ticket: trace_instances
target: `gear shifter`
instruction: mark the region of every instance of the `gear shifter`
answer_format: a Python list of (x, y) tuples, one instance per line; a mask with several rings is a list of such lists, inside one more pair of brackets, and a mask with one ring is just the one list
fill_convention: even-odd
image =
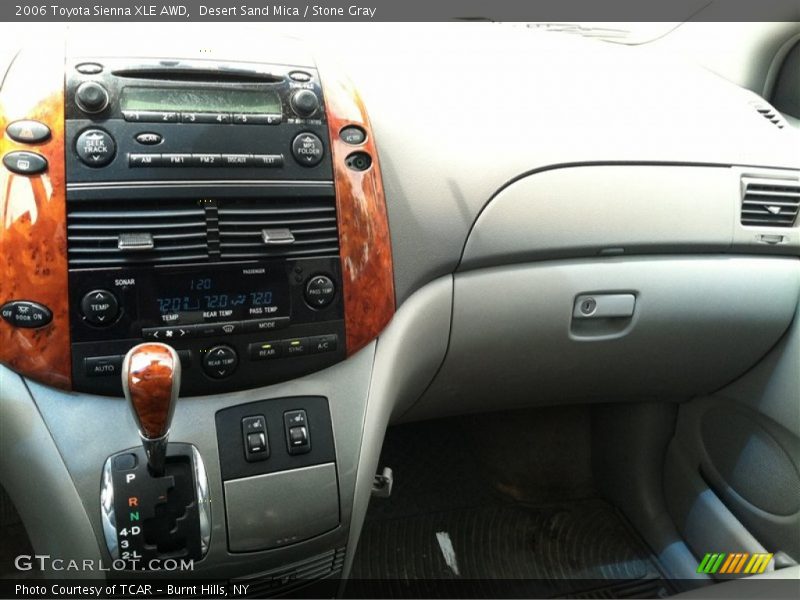
[(138, 428), (143, 445), (118, 451), (107, 458), (103, 468), (101, 492), (102, 523), (107, 546), (112, 559), (125, 561), (125, 569), (140, 570), (139, 561), (180, 557), (200, 559), (208, 552), (211, 529), (211, 515), (208, 480), (203, 461), (197, 448), (186, 442), (167, 442), (172, 418), (180, 387), (181, 365), (177, 351), (164, 344), (152, 342), (135, 346), (124, 357), (122, 367), (122, 386)]
[(138, 427), (151, 474), (156, 477), (163, 476), (169, 431), (181, 381), (181, 364), (176, 352), (172, 347), (160, 343), (152, 342), (138, 345), (131, 349), (124, 358), (122, 368), (122, 385), (125, 397), (129, 403)]

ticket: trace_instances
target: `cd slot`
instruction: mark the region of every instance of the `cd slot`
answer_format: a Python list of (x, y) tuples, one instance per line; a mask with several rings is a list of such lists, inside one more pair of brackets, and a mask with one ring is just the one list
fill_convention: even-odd
[(156, 66), (158, 67), (143, 67), (132, 69), (124, 69), (112, 71), (115, 76), (133, 79), (141, 79), (167, 81), (177, 81), (207, 83), (242, 83), (265, 84), (276, 84), (284, 82), (285, 77), (271, 73), (231, 69), (211, 69)]

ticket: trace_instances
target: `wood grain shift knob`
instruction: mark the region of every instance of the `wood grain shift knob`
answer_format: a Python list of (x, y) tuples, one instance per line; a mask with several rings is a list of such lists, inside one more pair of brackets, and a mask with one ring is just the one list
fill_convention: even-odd
[(131, 349), (124, 358), (122, 369), (122, 383), (125, 396), (129, 403), (138, 426), (140, 435), (143, 440), (153, 440), (165, 437), (168, 434), (181, 380), (181, 365), (176, 351), (168, 345), (153, 342), (138, 345)]

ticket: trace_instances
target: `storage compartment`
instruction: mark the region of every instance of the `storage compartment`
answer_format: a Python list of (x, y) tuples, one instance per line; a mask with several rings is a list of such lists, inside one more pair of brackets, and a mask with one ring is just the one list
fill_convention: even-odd
[(339, 525), (339, 502), (335, 464), (329, 463), (305, 468), (268, 474), (225, 482), (225, 493), (229, 548), (233, 552), (255, 551), (279, 547), (302, 541), (331, 530)]
[[(786, 331), (794, 314), (800, 289), (800, 260), (789, 258), (722, 257), (692, 258), (661, 257), (657, 258), (614, 258), (514, 266), (466, 272), (455, 277), (451, 342), (440, 372), (420, 401), (402, 419), (407, 420), (473, 411), (589, 400), (622, 400), (646, 397), (673, 400), (718, 390), (758, 362)], [(596, 319), (581, 319), (579, 298), (608, 296), (626, 299), (625, 311), (618, 310)], [(631, 295), (634, 299), (632, 313), (628, 316)]]

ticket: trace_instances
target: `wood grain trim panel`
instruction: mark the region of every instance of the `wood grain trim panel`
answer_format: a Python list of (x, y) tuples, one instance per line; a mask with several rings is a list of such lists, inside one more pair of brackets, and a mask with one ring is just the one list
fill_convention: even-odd
[[(375, 338), (391, 320), (395, 310), (395, 300), (391, 246), (387, 212), (376, 144), (364, 104), (358, 92), (350, 81), (334, 68), (319, 66), (332, 150), (341, 258), (347, 355), (351, 355)], [(345, 160), (350, 154), (357, 151), (367, 152), (372, 158), (372, 166), (362, 173), (346, 167)], [(340, 139), (339, 132), (348, 125), (357, 125), (367, 133), (365, 143), (357, 146), (348, 144)]]
[[(0, 157), (13, 150), (34, 151), (48, 160), (48, 170), (37, 176), (15, 175), (0, 164), (0, 304), (13, 300), (29, 300), (43, 304), (52, 311), (53, 317), (49, 325), (36, 329), (15, 328), (0, 318), (0, 362), (21, 374), (49, 385), (67, 389), (71, 388), (71, 362), (69, 321), (64, 156), (64, 64), (63, 47), (38, 46), (35, 50), (23, 51), (16, 58), (5, 78), (0, 96)], [(19, 119), (33, 119), (44, 123), (52, 130), (50, 139), (40, 144), (24, 144), (13, 141), (5, 133), (6, 125)]]
[(133, 348), (125, 359), (129, 361), (122, 372), (127, 376), (128, 386), (127, 395), (139, 424), (140, 433), (151, 439), (163, 437), (168, 432), (177, 392), (173, 385), (180, 376), (180, 363), (174, 350), (164, 344), (154, 343), (145, 343)]

